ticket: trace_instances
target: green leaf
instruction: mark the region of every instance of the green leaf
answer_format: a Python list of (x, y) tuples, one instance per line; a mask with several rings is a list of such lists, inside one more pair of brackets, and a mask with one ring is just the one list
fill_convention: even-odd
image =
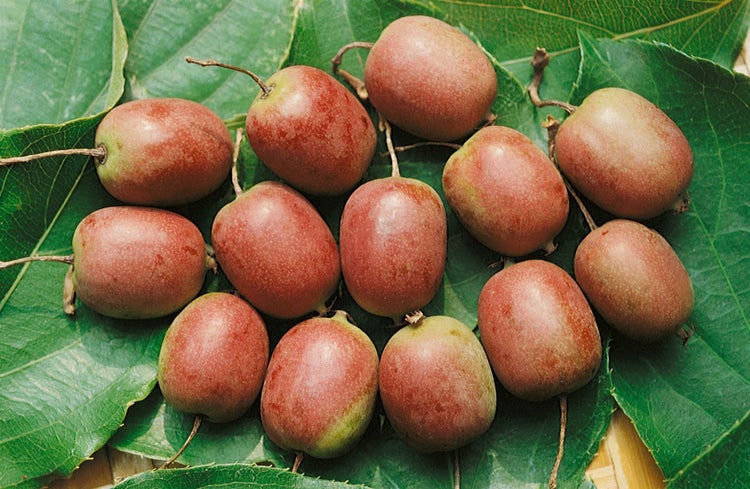
[[(239, 125), (257, 89), (245, 75), (217, 68), (202, 68), (184, 63), (184, 56), (209, 57), (251, 69), (264, 78), (284, 65), (303, 63), (330, 69), (330, 59), (345, 42), (374, 40), (389, 21), (406, 14), (430, 14), (459, 25), (494, 57), (501, 88), (495, 107), (500, 122), (522, 130), (543, 147), (547, 143), (538, 123), (547, 115), (531, 106), (524, 91), (530, 79), (529, 58), (540, 43), (554, 54), (541, 94), (566, 99), (579, 72), (578, 27), (608, 38), (649, 38), (729, 66), (749, 26), (747, 0), (708, 2), (576, 2), (559, 4), (500, 1), (470, 3), (380, 0), (251, 1), (213, 0), (192, 5), (144, 0), (124, 0), (118, 3), (131, 46), (125, 69), (128, 90), (124, 99), (174, 95), (204, 102), (233, 125)], [(0, 471), (0, 486), (38, 487), (54, 477), (65, 475), (109, 438), (129, 410), (124, 426), (111, 441), (115, 447), (155, 457), (170, 457), (186, 437), (193, 419), (167, 406), (156, 389), (142, 402), (154, 385), (158, 345), (169, 318), (143, 323), (106, 320), (82, 307), (75, 321), (61, 315), (60, 282), (65, 269), (48, 262), (0, 272), (0, 421), (0, 459), (12, 461)], [(67, 254), (76, 223), (92, 209), (115, 203), (101, 188), (88, 160), (74, 157), (0, 169), (0, 224), (0, 260), (31, 254)], [(465, 486), (538, 487), (545, 485), (557, 442), (558, 412), (556, 402), (533, 404), (516, 401), (501, 390), (499, 414), (489, 433), (459, 453)], [(694, 62), (705, 68), (684, 93), (690, 102), (671, 107), (693, 126), (691, 138), (704, 138), (703, 159), (718, 159), (736, 172), (745, 150), (726, 128), (747, 132), (745, 106), (724, 102), (721, 94), (734, 94), (726, 100), (748, 101), (735, 93), (745, 82), (737, 78), (734, 87), (715, 84), (727, 74), (713, 64), (695, 61), (661, 45), (662, 58), (650, 58), (651, 70), (632, 77), (665, 101), (671, 86), (665, 76), (649, 78), (665, 60), (688, 59), (675, 70), (694, 75)], [(379, 415), (354, 453), (334, 461), (304, 460), (301, 471), (333, 480), (350, 480), (378, 487), (449, 487), (452, 482), (452, 458), (445, 454), (425, 456), (407, 448)], [(105, 85), (86, 91), (91, 100), (108, 100), (101, 109), (55, 118), (45, 114), (36, 121), (61, 123), (11, 131), (0, 136), (0, 155), (26, 153), (59, 147), (91, 145), (98, 117), (121, 95), (125, 39), (114, 30), (114, 37), (96, 45), (111, 47), (110, 71), (96, 79)], [(449, 211), (449, 255), (443, 289), (424, 312), (449, 314), (474, 325), (477, 295), (498, 257), (469, 237)], [(604, 433), (612, 407), (610, 369), (606, 357), (598, 379), (571, 397), (568, 441), (560, 477), (562, 487), (587, 487), (582, 475)], [(181, 460), (191, 463), (262, 461), (289, 468), (294, 456), (278, 449), (264, 436), (256, 405), (240, 422), (218, 427), (205, 422)], [(721, 421), (707, 431), (706, 445), (688, 447), (693, 459), (675, 462), (676, 483), (717, 468), (724, 454), (747, 454), (747, 417), (733, 417), (735, 406), (700, 397), (700, 409), (709, 414), (721, 407)], [(674, 367), (693, 372), (696, 382), (717, 363), (746, 364), (746, 344), (723, 341), (712, 357), (700, 353), (714, 346), (701, 323), (724, 323), (723, 308), (702, 308), (696, 317), (700, 333), (687, 345), (695, 364), (676, 363)], [(426, 181), (439, 190), (442, 165), (451, 153), (446, 148), (420, 148), (400, 154), (402, 174)], [(624, 350), (616, 340), (611, 369), (625, 398), (656, 389), (636, 384), (628, 395), (624, 377), (636, 371), (644, 352)], [(393, 331), (388, 322), (364, 313), (345, 292), (336, 306), (349, 310), (381, 349)], [(215, 210), (232, 198), (228, 185), (211, 197), (180, 209), (208, 234)], [(549, 259), (569, 269), (577, 241), (586, 231), (582, 219), (575, 212), (559, 239), (559, 248)], [(696, 179), (706, 202), (719, 202), (722, 195), (747, 208), (738, 189), (742, 179), (724, 178), (729, 193), (713, 175)], [(26, 49), (23, 18), (16, 13), (0, 19), (0, 53)], [(191, 484), (191, 474), (220, 473), (217, 484), (231, 482), (219, 466), (143, 475), (132, 480), (147, 487), (162, 483), (148, 478), (175, 477), (163, 484)], [(709, 257), (690, 269), (703, 290), (716, 291), (711, 300), (718, 304), (728, 291)], [(97, 24), (79, 10), (77, 20), (34, 28), (67, 30), (66, 34), (99, 36), (90, 25), (118, 25), (117, 13)], [(240, 170), (244, 186), (274, 177), (243, 144)], [(738, 251), (723, 271), (731, 275), (737, 305), (746, 304), (744, 281), (735, 281), (745, 263)], [(331, 483), (255, 466), (249, 470), (283, 484)], [(336, 234), (344, 199), (313, 199)], [(694, 430), (695, 406), (681, 402), (675, 433)], [(702, 248), (682, 226), (665, 225), (686, 253)], [(741, 235), (719, 226), (715, 240), (720, 249), (738, 248)], [(367, 51), (348, 52), (343, 67), (360, 75)], [(376, 155), (368, 179), (388, 175), (389, 159)], [(583, 59), (581, 85), (608, 62)], [(674, 434), (660, 444), (669, 458), (685, 448)], [(292, 324), (268, 320), (272, 343)], [(28, 86), (17, 72), (0, 75), (6, 86)], [(747, 373), (733, 374), (722, 370), (731, 387), (746, 385)], [(15, 97), (23, 112), (35, 112), (36, 101)], [(227, 288), (222, 276), (208, 279), (207, 290)], [(716, 104), (712, 109), (692, 103), (697, 93)], [(396, 144), (407, 144), (414, 139), (395, 131)], [(83, 42), (81, 50), (94, 49), (100, 58), (103, 50)], [(746, 336), (746, 320), (734, 328)], [(727, 126), (712, 126), (719, 114)], [(32, 13), (35, 3), (19, 3)], [(61, 56), (72, 67), (75, 56)], [(62, 19), (61, 8), (48, 9)], [(743, 473), (738, 464), (725, 466)]]
[(578, 30), (583, 29), (597, 37), (616, 39), (643, 39), (660, 41), (696, 56), (711, 59), (727, 67), (731, 67), (740, 50), (750, 22), (747, 0), (692, 1), (688, 0), (665, 1), (641, 0), (627, 2), (619, 1), (593, 1), (579, 0), (568, 2), (481, 0), (477, 2), (455, 2), (444, 0), (427, 2), (419, 0), (445, 13), (447, 19), (450, 23), (463, 25), (480, 39), (483, 45), (503, 66), (525, 83), (531, 79), (531, 57), (536, 47), (546, 48), (552, 58), (542, 90), (543, 98), (566, 99), (576, 76), (580, 59), (578, 47)]
[[(0, 439), (0, 457), (3, 461), (0, 486), (38, 487), (55, 477), (66, 476), (110, 437), (124, 417), (128, 405), (147, 394), (154, 382), (153, 366), (142, 357), (157, 354), (159, 343), (144, 329), (127, 340), (120, 325), (102, 324), (85, 311), (73, 321), (62, 314), (62, 279), (66, 270), (61, 264), (43, 263), (0, 271), (0, 418), (4, 424)], [(122, 23), (112, 2), (67, 2), (64, 9), (51, 9), (48, 2), (14, 2), (4, 8), (0, 55), (0, 63), (11, 68), (3, 71), (0, 118), (7, 129), (0, 132), (0, 155), (9, 156), (93, 145), (93, 129), (104, 112), (118, 101), (125, 85), (122, 70), (127, 49)], [(73, 157), (47, 159), (0, 169), (0, 222), (4, 226), (0, 241), (0, 255), (3, 260), (33, 254), (69, 254), (72, 230), (84, 214), (108, 202), (87, 158)], [(82, 26), (98, 25), (110, 27), (101, 29), (70, 28), (80, 22)]]
[(37, 0), (22, 0), (3, 4), (3, 15), (0, 19), (0, 66), (4, 67), (0, 74), (0, 128), (8, 129), (37, 124), (55, 124), (98, 114), (112, 107), (122, 95), (123, 83), (122, 66), (127, 50), (123, 28), (112, 2), (96, 2), (76, 1), (66, 2), (63, 8), (50, 8), (49, 2)]
[(750, 260), (743, 248), (749, 237), (750, 208), (747, 204), (747, 187), (750, 183), (750, 79), (707, 61), (694, 59), (660, 44), (599, 42), (582, 35), (583, 66), (574, 101), (579, 101), (588, 93), (601, 86), (618, 85), (639, 92), (661, 107), (682, 129), (692, 146), (695, 158), (695, 173), (690, 189), (692, 199), (690, 211), (683, 215), (663, 217), (652, 223), (671, 243), (685, 264), (693, 282), (696, 300), (691, 322), (697, 330), (684, 348), (677, 338), (649, 348), (636, 346), (617, 338), (612, 344), (613, 379), (616, 399), (631, 418), (668, 479), (675, 479), (671, 487), (688, 487), (692, 484), (717, 487), (738, 487), (750, 484), (750, 472), (724, 459), (734, 470), (713, 471), (725, 453), (747, 454), (747, 445), (741, 436), (747, 433), (750, 408), (750, 320), (750, 290), (747, 272)]
[(354, 485), (342, 482), (332, 482), (308, 477), (285, 470), (264, 466), (259, 466), (244, 464), (224, 464), (222, 465), (207, 465), (178, 469), (160, 470), (147, 472), (131, 477), (116, 485), (116, 489), (157, 489), (161, 488), (170, 489), (214, 488), (227, 489), (263, 488), (268, 489), (281, 488), (304, 489), (351, 489), (356, 488), (367, 489), (362, 485)]
[(202, 102), (226, 119), (245, 114), (259, 88), (249, 76), (226, 69), (214, 67), (203, 68), (185, 62), (186, 56), (202, 59), (212, 59), (250, 70), (265, 79), (277, 71), (287, 56), (296, 18), (295, 2), (289, 0), (263, 1), (213, 0), (189, 4), (177, 2), (147, 2), (135, 0), (126, 0), (119, 3), (130, 44), (130, 52), (125, 69), (128, 85), (128, 98), (179, 97)]

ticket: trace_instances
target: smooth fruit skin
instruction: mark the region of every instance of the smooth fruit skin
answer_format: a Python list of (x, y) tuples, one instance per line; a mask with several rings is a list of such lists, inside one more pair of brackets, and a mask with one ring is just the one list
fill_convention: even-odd
[(233, 144), (228, 131), (220, 117), (203, 105), (189, 100), (173, 98), (155, 98), (130, 101), (114, 108), (103, 118), (96, 131), (95, 144), (106, 148), (106, 159), (96, 162), (96, 169), (102, 185), (109, 193), (120, 201), (132, 204), (155, 206), (176, 206), (196, 201), (210, 194), (226, 180), (232, 165)]
[(306, 320), (296, 325), (283, 336), (272, 353), (261, 395), (260, 410), (262, 424), (269, 438), (283, 449), (302, 452), (317, 458), (333, 458), (350, 451), (364, 433), (374, 413), (377, 389), (378, 354), (374, 345), (366, 334), (348, 321), (346, 313), (338, 311), (331, 317), (317, 317)]
[(577, 190), (598, 206), (616, 216), (641, 220), (651, 218), (669, 210), (677, 210), (684, 205), (687, 189), (693, 174), (693, 155), (690, 145), (681, 130), (662, 110), (645, 98), (629, 90), (618, 88), (604, 88), (590, 94), (576, 111), (561, 123), (555, 141), (555, 158), (561, 170)]
[(384, 29), (368, 54), (364, 70), (364, 83), (371, 102), (386, 119), (407, 132), (430, 141), (452, 141), (467, 135), (484, 121), (490, 113), (497, 91), (497, 78), (493, 67), (487, 56), (471, 39), (458, 29), (438, 19), (426, 16), (407, 16), (395, 20)]
[(576, 279), (594, 307), (608, 324), (625, 336), (644, 343), (653, 343), (677, 332), (689, 319), (694, 305), (694, 293), (691, 280), (682, 262), (667, 241), (656, 231), (640, 223), (624, 219), (613, 219), (592, 231), (579, 243), (574, 260), (574, 271)]
[(72, 241), (74, 258), (73, 271), (73, 285), (77, 297), (90, 308), (106, 316), (124, 319), (144, 319), (165, 316), (180, 309), (197, 295), (202, 287), (209, 261), (204, 240), (198, 228), (186, 218), (169, 210), (132, 206), (115, 206), (98, 209), (87, 216), (77, 225)]
[(525, 135), (511, 128), (500, 126), (488, 126), (478, 131), (461, 146), (447, 161), (443, 171), (442, 184), (447, 202), (467, 231), (481, 243), (496, 252), (508, 256), (522, 256), (542, 248), (551, 253), (554, 248), (553, 239), (564, 228), (569, 212), (568, 194), (562, 177), (546, 154)]
[(300, 193), (283, 183), (272, 181), (265, 181), (254, 185), (220, 210), (215, 217), (212, 228), (212, 242), (218, 262), (229, 280), (241, 295), (263, 313), (282, 319), (295, 318), (314, 311), (324, 311), (325, 302), (334, 294), (340, 279), (340, 263), (338, 247), (328, 226), (312, 204)]
[(559, 266), (543, 260), (528, 260), (511, 265), (491, 277), (480, 292), (477, 311), (480, 336), (495, 374), (506, 389), (514, 395), (524, 400), (539, 401), (575, 391), (590, 381), (595, 375), (601, 362), (602, 350), (600, 337), (593, 313), (582, 291), (572, 278)]
[(298, 65), (285, 68), (272, 75), (265, 83), (273, 89), (267, 96), (260, 92), (249, 109), (246, 120), (246, 132), (250, 145), (261, 160), (279, 177), (302, 192), (315, 195), (340, 195), (352, 189), (363, 177), (374, 155), (377, 143), (375, 128), (366, 110), (356, 97), (337, 80), (327, 73), (315, 67)]
[(210, 422), (221, 423), (236, 420), (244, 414), (258, 397), (264, 378), (269, 357), (269, 339), (264, 321), (255, 309), (242, 299), (232, 294), (224, 292), (213, 292), (202, 295), (190, 302), (175, 318), (168, 329), (162, 344), (158, 361), (158, 383), (165, 400), (176, 409), (201, 416)]
[(379, 376), (380, 394), (387, 418), (395, 430), (409, 445), (422, 452), (450, 451), (465, 445), (482, 435), (490, 426), (495, 416), (497, 399), (494, 379), (490, 365), (481, 344), (472, 331), (462, 322), (448, 316), (429, 316), (414, 324), (403, 327), (390, 338), (382, 353)]
[(415, 179), (393, 176), (369, 181), (357, 188), (347, 200), (341, 218), (339, 237), (343, 277), (348, 291), (360, 307), (375, 315), (396, 318), (423, 307), (433, 299), (442, 282), (447, 250), (447, 227), (445, 209), (436, 191), (427, 184)]

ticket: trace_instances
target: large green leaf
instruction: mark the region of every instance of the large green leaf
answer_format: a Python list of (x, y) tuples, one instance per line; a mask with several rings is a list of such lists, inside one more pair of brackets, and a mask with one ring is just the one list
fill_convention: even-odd
[[(249, 1), (214, 0), (193, 5), (145, 0), (122, 0), (119, 6), (131, 45), (126, 67), (127, 97), (178, 96), (202, 101), (237, 125), (258, 88), (244, 75), (216, 68), (202, 68), (184, 63), (184, 56), (209, 57), (246, 67), (265, 77), (286, 64), (308, 63), (329, 70), (330, 59), (345, 42), (374, 39), (390, 19), (413, 13), (430, 14), (460, 25), (494, 57), (502, 91), (494, 107), (500, 122), (518, 128), (545, 146), (545, 135), (538, 124), (547, 112), (533, 109), (523, 90), (530, 78), (529, 57), (538, 44), (552, 50), (553, 58), (542, 93), (566, 99), (579, 72), (576, 30), (583, 25), (597, 36), (647, 38), (666, 42), (688, 52), (729, 66), (748, 26), (748, 1), (700, 2), (572, 2), (557, 4), (501, 1), (463, 3), (383, 0)], [(168, 319), (142, 323), (105, 320), (82, 307), (76, 321), (63, 316), (59, 308), (62, 266), (49, 263), (0, 272), (3, 299), (0, 303), (0, 421), (0, 459), (14, 462), (0, 465), (0, 485), (39, 486), (50, 478), (66, 474), (110, 437), (132, 403), (146, 396), (152, 388), (159, 342)], [(87, 159), (67, 157), (0, 170), (0, 222), (7, 231), (0, 236), (0, 260), (30, 254), (66, 254), (74, 225), (90, 210), (114, 203), (102, 190)], [(519, 402), (501, 390), (498, 416), (489, 433), (459, 453), (465, 486), (540, 487), (545, 484), (555, 449), (558, 415), (556, 402), (533, 404)], [(405, 447), (380, 415), (354, 453), (332, 462), (303, 461), (303, 472), (333, 480), (349, 480), (379, 487), (449, 487), (453, 463), (449, 455), (423, 456)], [(80, 45), (110, 57), (111, 72), (96, 78), (107, 87), (85, 89), (91, 100), (109, 100), (102, 108), (72, 113), (61, 120), (45, 114), (36, 121), (63, 124), (11, 130), (0, 137), (0, 155), (28, 153), (50, 148), (91, 145), (97, 119), (122, 93), (124, 38), (118, 34), (103, 42)], [(477, 296), (497, 257), (475, 242), (449, 212), (449, 255), (443, 289), (425, 311), (429, 314), (448, 313), (473, 325)], [(569, 437), (560, 477), (562, 487), (578, 487), (608, 422), (612, 401), (610, 371), (606, 358), (598, 379), (570, 398)], [(227, 461), (269, 461), (283, 468), (291, 465), (292, 455), (279, 450), (263, 434), (256, 407), (237, 423), (217, 427), (206, 422), (181, 460), (193, 464)], [(148, 398), (129, 409), (125, 424), (112, 441), (116, 447), (155, 457), (170, 457), (188, 434), (193, 419), (167, 406), (156, 388)], [(717, 449), (689, 447), (694, 459), (676, 462), (677, 478), (709, 473), (726, 455), (747, 453), (747, 417), (713, 431)], [(440, 190), (440, 171), (451, 150), (443, 148), (422, 148), (400, 154), (403, 175), (421, 178)], [(670, 107), (694, 123), (693, 138), (713, 134), (710, 124), (721, 110), (726, 121), (746, 115), (730, 104), (708, 110), (687, 103)], [(348, 309), (381, 349), (393, 331), (385, 321), (362, 312), (345, 293), (336, 306)], [(574, 213), (559, 239), (560, 247), (549, 259), (569, 269), (575, 245), (586, 230), (580, 215)], [(206, 200), (180, 209), (208, 233), (214, 212), (231, 198), (227, 186)], [(726, 87), (715, 83), (727, 74), (713, 65), (686, 58), (687, 65), (711, 66), (693, 86), (707, 100), (719, 102)], [(240, 171), (244, 186), (273, 177), (244, 144)], [(44, 5), (60, 19), (65, 8), (78, 13), (76, 20), (43, 26), (92, 36), (91, 29), (71, 29), (71, 25), (91, 27), (76, 1), (65, 5)], [(0, 18), (2, 48), (16, 46), (23, 15)], [(344, 199), (314, 199), (335, 233)], [(45, 92), (40, 84), (8, 101), (31, 113)], [(736, 142), (724, 136), (702, 156), (736, 159)], [(720, 318), (721, 309), (700, 308), (699, 338), (687, 346), (692, 355), (707, 336), (700, 323)], [(619, 348), (611, 369), (634, 367), (643, 354)], [(721, 294), (725, 290), (705, 259), (697, 276), (714, 277), (700, 287)], [(367, 51), (348, 52), (344, 68), (361, 75)], [(681, 408), (675, 432), (691, 430), (695, 408)], [(697, 177), (695, 185), (711, 197), (721, 195), (711, 177)], [(377, 156), (368, 179), (388, 174), (388, 158)], [(230, 480), (222, 468), (203, 467), (187, 474), (217, 475), (220, 484)], [(720, 349), (715, 362), (746, 362), (746, 348), (727, 356)], [(291, 324), (268, 320), (271, 337), (276, 341)], [(684, 448), (674, 435), (660, 445), (671, 456)], [(649, 58), (655, 72), (677, 52), (662, 46), (663, 59)], [(650, 89), (666, 101), (670, 86), (661, 77)], [(0, 77), (12, 86), (28, 86), (15, 72)], [(700, 354), (695, 377), (714, 373)], [(646, 72), (634, 72), (632, 83), (648, 85), (652, 80)], [(229, 286), (220, 275), (206, 285), (211, 290)], [(683, 238), (678, 226), (666, 224), (679, 243)], [(156, 475), (172, 483), (184, 472)], [(583, 63), (581, 84), (585, 86), (591, 64)], [(396, 131), (397, 145), (414, 140)], [(118, 26), (116, 11), (104, 23)], [(59, 44), (75, 49), (61, 33)], [(739, 240), (739, 235), (727, 231), (720, 236)], [(683, 254), (697, 243), (687, 238)], [(633, 398), (644, 388), (637, 384), (631, 391)], [(698, 407), (713, 413), (713, 403)], [(738, 208), (746, 200), (737, 193)], [(731, 273), (740, 273), (735, 261)]]
[(118, 489), (157, 489), (161, 488), (170, 489), (201, 489), (205, 488), (230, 489), (243, 489), (253, 487), (269, 489), (280, 488), (303, 489), (352, 489), (357, 488), (366, 489), (361, 485), (354, 485), (343, 482), (333, 482), (307, 477), (284, 470), (263, 466), (256, 466), (245, 464), (228, 464), (220, 465), (199, 466), (188, 468), (147, 472), (131, 478), (115, 486)]
[(732, 65), (741, 47), (741, 41), (748, 29), (748, 2), (744, 0), (690, 1), (640, 0), (625, 2), (595, 1), (547, 2), (543, 0), (525, 1), (503, 1), (485, 0), (463, 3), (440, 0), (429, 3), (447, 13), (449, 22), (463, 24), (478, 35), (486, 49), (501, 61), (502, 65), (523, 80), (529, 79), (531, 71), (530, 62), (534, 49), (539, 46), (547, 49), (553, 59), (543, 91), (549, 98), (565, 98), (576, 76), (579, 57), (577, 32), (582, 28), (596, 37), (618, 39), (638, 38), (665, 42), (692, 55), (711, 59), (727, 67)]
[(619, 339), (613, 342), (612, 361), (615, 396), (628, 415), (674, 487), (742, 487), (750, 484), (750, 468), (747, 464), (750, 403), (750, 285), (747, 272), (750, 262), (744, 246), (750, 236), (750, 208), (747, 203), (747, 188), (750, 183), (750, 79), (709, 62), (693, 59), (659, 44), (598, 42), (584, 36), (582, 40), (583, 65), (575, 102), (596, 88), (614, 85), (628, 87), (654, 101), (680, 125), (691, 144), (695, 157), (695, 174), (690, 189), (692, 200), (690, 211), (684, 215), (663, 217), (652, 223), (666, 236), (685, 263), (694, 285), (696, 300), (691, 322), (697, 330), (684, 348), (677, 338), (649, 348), (639, 347)]
[[(37, 487), (54, 477), (69, 475), (88, 455), (104, 444), (124, 418), (126, 407), (147, 394), (153, 383), (153, 363), (146, 359), (157, 353), (159, 342), (147, 328), (131, 336), (124, 334), (123, 324), (110, 324), (84, 311), (73, 321), (62, 314), (61, 292), (65, 266), (49, 262), (0, 271), (0, 418), (3, 428), (0, 434), (0, 486)], [(0, 132), (0, 154), (7, 156), (93, 145), (93, 129), (104, 111), (112, 107), (123, 93), (124, 79), (122, 73), (127, 47), (123, 26), (113, 3), (79, 1), (54, 6), (47, 2), (13, 2), (3, 8), (0, 62), (11, 70), (3, 70), (2, 125), (10, 129)], [(69, 254), (72, 230), (83, 215), (111, 201), (104, 194), (88, 159), (79, 157), (47, 159), (0, 169), (0, 255), (3, 260), (33, 254)], [(70, 28), (77, 25), (99, 25), (100, 29)]]
[(287, 57), (296, 19), (295, 1), (287, 0), (262, 1), (214, 0), (187, 4), (180, 2), (146, 2), (138, 0), (123, 0), (119, 4), (130, 44), (130, 52), (126, 66), (129, 98), (180, 97), (202, 102), (224, 118), (245, 114), (259, 88), (248, 75), (221, 68), (202, 68), (185, 62), (186, 56), (202, 59), (210, 58), (250, 70), (262, 78), (267, 78), (276, 71)]
[(100, 113), (112, 107), (122, 95), (122, 66), (126, 52), (126, 45), (121, 23), (112, 2), (17, 0), (3, 3), (0, 21), (0, 86), (0, 129), (8, 129), (37, 124), (56, 124)]

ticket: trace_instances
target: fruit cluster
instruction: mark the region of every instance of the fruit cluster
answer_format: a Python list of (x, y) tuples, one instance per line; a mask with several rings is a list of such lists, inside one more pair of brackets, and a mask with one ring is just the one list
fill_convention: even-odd
[[(371, 421), (378, 395), (391, 426), (415, 449), (427, 452), (455, 450), (485, 433), (496, 415), (495, 376), (512, 395), (535, 401), (564, 396), (588, 383), (597, 373), (603, 352), (596, 315), (624, 336), (643, 342), (659, 341), (681, 329), (692, 311), (693, 291), (686, 269), (665, 239), (639, 221), (685, 207), (693, 163), (691, 149), (681, 130), (655, 105), (631, 91), (613, 87), (592, 93), (579, 107), (564, 105), (570, 114), (562, 123), (551, 121), (549, 155), (521, 132), (495, 124), (491, 109), (498, 91), (494, 67), (484, 52), (460, 30), (431, 17), (409, 16), (390, 23), (375, 42), (345, 46), (333, 61), (333, 74), (308, 66), (288, 66), (264, 81), (252, 73), (214, 61), (187, 61), (247, 72), (261, 88), (248, 110), (244, 132), (251, 148), (280, 181), (263, 181), (245, 190), (235, 181), (236, 198), (215, 214), (209, 247), (193, 222), (166, 208), (202, 199), (225, 182), (238, 158), (239, 147), (216, 114), (198, 103), (177, 99), (141, 99), (117, 106), (100, 121), (92, 155), (103, 187), (124, 204), (95, 211), (78, 224), (72, 239), (73, 255), (58, 258), (70, 266), (66, 287), (66, 313), (75, 314), (75, 298), (103, 315), (134, 320), (177, 314), (165, 336), (158, 364), (158, 385), (169, 404), (213, 423), (237, 420), (259, 398), (262, 423), (270, 439), (283, 448), (325, 459), (350, 451)], [(420, 180), (401, 176), (391, 138), (391, 124), (427, 142), (457, 145), (444, 167), (441, 188), (449, 206), (470, 235), (503, 258), (505, 266), (488, 280), (477, 299), (478, 338), (467, 325), (447, 316), (425, 316), (419, 311), (434, 298), (443, 280), (447, 243), (446, 209), (436, 190)], [(568, 220), (571, 194), (589, 216), (578, 193), (613, 217), (599, 227), (590, 219), (591, 232), (578, 244), (573, 275), (533, 253), (553, 253), (556, 237)], [(341, 283), (361, 309), (399, 325), (380, 355), (369, 337), (332, 304)], [(362, 101), (369, 101), (380, 119), (392, 161), (391, 176), (362, 182), (376, 151), (378, 131)], [(338, 241), (307, 196), (347, 196), (341, 217)], [(362, 81), (339, 68), (343, 53), (359, 46), (369, 49)], [(300, 321), (271, 349), (263, 316)], [(200, 294), (206, 271), (221, 268), (234, 291)], [(341, 75), (355, 90), (359, 98), (333, 75)]]

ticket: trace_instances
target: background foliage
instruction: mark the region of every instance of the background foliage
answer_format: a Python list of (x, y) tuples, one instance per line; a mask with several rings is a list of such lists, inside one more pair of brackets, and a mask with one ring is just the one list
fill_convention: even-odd
[[(355, 40), (374, 41), (391, 19), (410, 14), (429, 14), (459, 26), (480, 43), (494, 61), (501, 87), (494, 108), (500, 123), (520, 129), (546, 148), (546, 135), (539, 124), (549, 114), (562, 119), (562, 112), (535, 109), (525, 97), (534, 47), (545, 46), (553, 57), (542, 87), (542, 96), (580, 102), (591, 90), (608, 85), (626, 86), (652, 99), (678, 123), (692, 144), (696, 160), (692, 210), (681, 216), (663, 216), (650, 223), (667, 237), (687, 266), (696, 289), (695, 334), (684, 348), (677, 337), (646, 349), (605, 333), (606, 357), (597, 379), (571, 397), (569, 435), (560, 479), (562, 487), (586, 486), (583, 475), (607, 426), (614, 398), (633, 421), (673, 487), (741, 487), (749, 484), (750, 341), (747, 239), (750, 208), (744, 188), (750, 183), (749, 79), (729, 70), (748, 28), (748, 1), (674, 1), (476, 2), (369, 0), (258, 1), (209, 0), (192, 5), (152, 0), (110, 2), (13, 0), (5, 6), (0, 25), (0, 103), (0, 156), (34, 153), (54, 148), (91, 146), (96, 122), (116, 103), (135, 98), (174, 96), (204, 102), (235, 128), (258, 90), (248, 77), (227, 70), (203, 69), (183, 62), (184, 57), (215, 58), (252, 69), (264, 78), (288, 64), (310, 64), (330, 71), (330, 59), (342, 45)], [(160, 343), (170, 318), (144, 322), (111, 321), (81, 307), (75, 320), (64, 316), (61, 306), (62, 265), (38, 263), (0, 272), (0, 487), (39, 487), (52, 478), (66, 475), (104, 443), (151, 457), (168, 457), (181, 445), (193, 419), (168, 407), (155, 387), (155, 366)], [(355, 452), (335, 461), (304, 461), (304, 477), (246, 463), (262, 462), (288, 468), (293, 458), (264, 438), (256, 407), (236, 424), (204, 426), (180, 461), (201, 466), (181, 471), (145, 474), (123, 485), (196, 487), (208, 484), (271, 481), (281, 487), (319, 487), (335, 480), (375, 487), (452, 487), (452, 464), (449, 454), (419, 455), (402, 444), (380, 414)], [(102, 190), (89, 159), (71, 156), (0, 169), (0, 261), (30, 254), (68, 254), (73, 228), (92, 209), (117, 203)], [(519, 402), (500, 389), (498, 416), (488, 434), (459, 452), (463, 487), (538, 487), (545, 484), (555, 451), (558, 422), (557, 404)], [(477, 296), (497, 257), (468, 236), (449, 211), (449, 255), (443, 288), (425, 312), (450, 314), (473, 326)], [(402, 174), (423, 179), (440, 191), (440, 170), (451, 151), (433, 148), (401, 154)], [(213, 214), (233, 197), (228, 184), (204, 201), (177, 209), (198, 224), (207, 239)], [(576, 244), (585, 233), (585, 225), (575, 208), (551, 259), (569, 270)], [(393, 331), (380, 319), (365, 314), (344, 294), (337, 305), (350, 311), (380, 349)], [(244, 145), (240, 163), (243, 186), (274, 177)], [(313, 199), (335, 233), (344, 199)], [(348, 52), (343, 68), (361, 75), (367, 51)], [(387, 175), (388, 159), (376, 156), (367, 178)], [(292, 323), (268, 320), (271, 337), (276, 340)], [(220, 276), (207, 278), (206, 290), (226, 289), (227, 282)], [(397, 145), (412, 141), (408, 135), (396, 132)]]

